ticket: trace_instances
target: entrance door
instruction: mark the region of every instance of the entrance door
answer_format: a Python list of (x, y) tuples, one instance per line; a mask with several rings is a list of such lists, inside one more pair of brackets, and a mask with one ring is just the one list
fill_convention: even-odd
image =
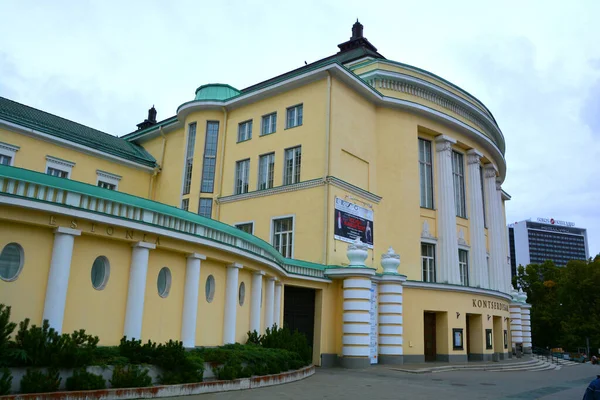
[(436, 361), (436, 314), (432, 313), (424, 312), (424, 348), (425, 361)]
[(315, 290), (291, 286), (286, 285), (284, 291), (284, 326), (286, 326), (293, 332), (297, 330), (305, 335), (310, 346), (313, 346), (314, 325), (315, 307)]

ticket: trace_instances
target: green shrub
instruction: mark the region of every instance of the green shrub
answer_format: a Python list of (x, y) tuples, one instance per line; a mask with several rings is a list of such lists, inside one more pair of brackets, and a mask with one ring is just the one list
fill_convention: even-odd
[(12, 333), (16, 327), (15, 323), (10, 321), (11, 307), (0, 303), (0, 366), (5, 366), (9, 365), (11, 357), (11, 344), (10, 337)]
[(312, 362), (312, 350), (308, 343), (304, 334), (302, 334), (296, 330), (292, 333), (287, 327), (279, 328), (274, 324), (272, 328), (267, 328), (264, 335), (259, 335), (255, 332), (248, 332), (247, 344), (260, 344), (262, 347), (267, 348), (282, 349), (297, 353), (302, 361), (302, 365), (292, 369), (296, 369), (308, 365)]
[(60, 385), (61, 380), (58, 369), (54, 368), (49, 368), (45, 373), (40, 370), (34, 369), (27, 369), (26, 373), (21, 380), (20, 387), (22, 393), (41, 393), (54, 392), (58, 390)]
[(255, 329), (254, 331), (250, 331), (246, 334), (248, 335), (247, 344), (251, 344), (260, 345), (261, 343), (261, 336)]
[(128, 358), (121, 356), (120, 351), (118, 346), (101, 346), (96, 348), (92, 357), (93, 359), (93, 365), (98, 365), (102, 366), (111, 365), (124, 365), (129, 363)]
[(70, 335), (66, 334), (62, 334), (62, 345), (60, 357), (60, 367), (65, 368), (76, 368), (91, 365), (93, 358), (99, 339), (97, 336), (87, 335), (83, 329), (74, 332)]
[(44, 320), (41, 328), (35, 325), (29, 326), (30, 321), (28, 318), (19, 323), (19, 329), (15, 337), (15, 341), (16, 347), (24, 352), (24, 356), (17, 362), (17, 366), (34, 366), (38, 367), (45, 366), (58, 366), (60, 361), (60, 356), (62, 344), (62, 337), (52, 328), (50, 328), (48, 321)]
[(9, 368), (3, 368), (1, 369), (0, 370), (0, 396), (6, 395), (9, 394), (12, 384), (13, 377), (8, 369)]
[(183, 346), (182, 342), (169, 340), (167, 343), (158, 345), (155, 352), (155, 358), (153, 363), (162, 369), (162, 373), (159, 380), (163, 384), (173, 384), (201, 382), (203, 377), (203, 360), (197, 355), (190, 354), (189, 356)]
[(142, 346), (141, 340), (137, 340), (133, 338), (128, 340), (125, 336), (121, 340), (119, 346), (118, 345), (120, 355), (127, 358), (131, 364), (150, 364), (154, 361), (157, 345), (150, 340)]
[(97, 390), (106, 388), (106, 382), (102, 376), (87, 372), (85, 368), (80, 368), (73, 371), (73, 375), (66, 380), (66, 388), (68, 391), (85, 390)]
[(148, 374), (148, 370), (137, 365), (131, 365), (125, 366), (119, 365), (114, 368), (111, 380), (110, 381), (112, 388), (117, 388), (147, 387), (152, 385), (151, 377)]

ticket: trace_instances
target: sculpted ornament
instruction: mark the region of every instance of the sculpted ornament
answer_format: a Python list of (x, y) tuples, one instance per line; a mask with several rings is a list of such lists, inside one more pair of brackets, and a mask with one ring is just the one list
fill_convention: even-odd
[(485, 175), (486, 178), (495, 178), (496, 176), (496, 170), (494, 166), (490, 164), (489, 164), (484, 167)]
[(381, 264), (383, 268), (383, 274), (397, 274), (397, 269), (400, 264), (400, 255), (395, 253), (392, 247), (389, 247), (388, 251), (382, 255)]
[(365, 261), (368, 256), (368, 248), (367, 244), (362, 242), (358, 235), (355, 240), (350, 244), (348, 246), (347, 252), (347, 256), (350, 262), (349, 266), (365, 266)]

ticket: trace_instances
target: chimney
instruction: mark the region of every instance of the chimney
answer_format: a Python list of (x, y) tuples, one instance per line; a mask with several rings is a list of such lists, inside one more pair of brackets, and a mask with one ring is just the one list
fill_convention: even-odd
[(148, 110), (148, 118), (146, 119), (142, 122), (138, 124), (137, 123), (138, 130), (142, 130), (152, 126), (156, 124), (157, 122), (156, 118), (157, 114), (157, 112), (154, 106), (154, 104), (151, 109)]

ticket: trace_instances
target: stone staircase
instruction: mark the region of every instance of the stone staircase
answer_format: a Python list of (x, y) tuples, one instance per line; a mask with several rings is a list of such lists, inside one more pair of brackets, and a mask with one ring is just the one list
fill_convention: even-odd
[(520, 361), (511, 361), (488, 363), (473, 363), (450, 365), (425, 366), (421, 368), (417, 367), (409, 367), (408, 365), (402, 368), (389, 368), (398, 371), (417, 374), (445, 372), (452, 371), (481, 371), (500, 372), (531, 371), (540, 371), (559, 370), (563, 367), (578, 365), (581, 364), (566, 360), (558, 360), (558, 365), (556, 360), (552, 363), (544, 359), (539, 359), (534, 357)]

